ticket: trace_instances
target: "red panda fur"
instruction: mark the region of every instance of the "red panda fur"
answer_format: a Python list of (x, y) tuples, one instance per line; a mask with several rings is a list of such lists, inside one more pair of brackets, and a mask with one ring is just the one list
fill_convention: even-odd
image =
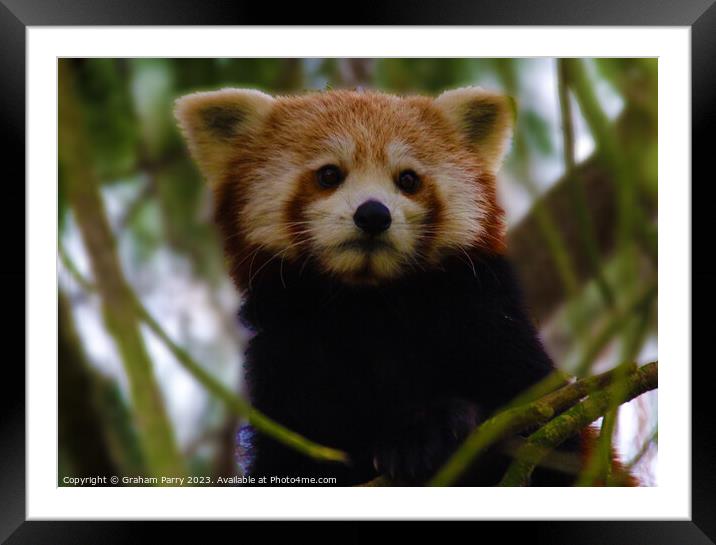
[[(335, 91), (279, 98), (265, 121), (262, 131), (243, 140), (226, 163), (221, 182), (215, 186), (215, 219), (222, 232), (232, 276), (239, 289), (246, 289), (252, 273), (260, 269), (271, 256), (271, 252), (261, 252), (258, 244), (249, 242), (245, 235), (249, 227), (242, 222), (242, 209), (247, 206), (245, 184), (254, 181), (253, 173), (270, 161), (276, 149), (289, 150), (300, 160), (308, 161), (316, 152), (315, 142), (329, 138), (332, 133), (346, 133), (352, 136), (356, 144), (353, 156), (356, 163), (385, 163), (385, 147), (391, 138), (400, 138), (410, 145), (417, 159), (428, 164), (435, 161), (435, 157), (450, 157), (450, 162), (465, 170), (477, 186), (486, 213), (482, 223), (484, 230), (471, 246), (475, 250), (501, 254), (505, 251), (505, 227), (503, 211), (497, 202), (495, 175), (482, 167), (479, 155), (472, 153), (434, 104), (432, 99), (425, 97), (410, 97), (398, 100), (392, 96), (368, 92)], [(307, 169), (299, 178), (289, 198), (285, 198), (284, 215), (286, 223), (296, 223), (304, 220), (303, 212), (307, 204), (325, 196), (325, 192), (312, 183), (313, 172)], [(423, 181), (423, 190), (412, 197), (430, 211), (429, 224), (439, 227), (449, 213), (435, 188), (435, 181), (427, 177)], [(306, 243), (299, 229), (293, 229), (291, 242), (299, 247)], [(374, 129), (368, 137), (355, 128), (357, 119)], [(434, 237), (428, 236), (422, 242), (421, 253), (430, 252)]]
[[(177, 104), (177, 116), (193, 155), (214, 190), (216, 222), (221, 231), (230, 274), (245, 298), (241, 316), (256, 332), (247, 352), (247, 378), (255, 407), (310, 438), (348, 451), (354, 463), (349, 469), (309, 461), (261, 434), (255, 434), (250, 474), (337, 475), (343, 484), (356, 484), (381, 472), (404, 483), (419, 484), (438, 468), (479, 420), (552, 371), (552, 364), (524, 310), (518, 285), (505, 256), (505, 221), (496, 193), (496, 175), (510, 139), (515, 106), (508, 98), (476, 88), (448, 91), (436, 99), (420, 96), (398, 97), (377, 92), (333, 91), (275, 98), (256, 91), (228, 90), (184, 96)], [(376, 239), (360, 232), (353, 214), (356, 207), (371, 200), (380, 201), (392, 224), (379, 238), (387, 242), (377, 250), (345, 249), (344, 241)], [(345, 177), (339, 186), (325, 187), (317, 183), (317, 172), (328, 163)], [(421, 182), (414, 192), (401, 191), (395, 180), (408, 168)], [(578, 437), (578, 450), (585, 461), (595, 440), (589, 428)], [(500, 478), (497, 469), (479, 474), (478, 483), (494, 484)], [(615, 458), (614, 474), (625, 473)], [(544, 476), (544, 481), (555, 485), (559, 480)], [(627, 475), (623, 484), (637, 484)]]

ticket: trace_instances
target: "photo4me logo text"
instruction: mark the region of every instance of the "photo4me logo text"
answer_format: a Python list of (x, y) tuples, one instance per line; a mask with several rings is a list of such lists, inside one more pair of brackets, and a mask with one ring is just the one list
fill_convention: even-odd
[(336, 485), (336, 477), (267, 476), (256, 477), (246, 476), (190, 476), (186, 477), (164, 476), (157, 477), (143, 476), (110, 476), (99, 475), (79, 477), (63, 476), (60, 485), (78, 487), (109, 486), (188, 486), (267, 485), (301, 486), (312, 485)]

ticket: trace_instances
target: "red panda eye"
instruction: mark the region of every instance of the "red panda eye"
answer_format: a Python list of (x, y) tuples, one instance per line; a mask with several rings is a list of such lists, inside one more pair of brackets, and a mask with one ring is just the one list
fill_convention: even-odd
[(396, 183), (399, 188), (403, 191), (407, 193), (415, 193), (419, 189), (420, 185), (420, 179), (414, 171), (410, 170), (407, 170), (400, 172)]
[(316, 177), (319, 185), (324, 188), (333, 188), (339, 185), (343, 180), (344, 176), (340, 168), (334, 165), (325, 165), (316, 172)]

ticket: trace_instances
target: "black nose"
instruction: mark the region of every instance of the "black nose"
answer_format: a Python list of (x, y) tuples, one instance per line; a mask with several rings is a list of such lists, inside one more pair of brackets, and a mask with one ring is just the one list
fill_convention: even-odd
[(357, 209), (353, 217), (356, 226), (366, 233), (372, 235), (377, 235), (383, 232), (389, 228), (391, 224), (391, 215), (389, 210), (386, 206), (379, 202), (374, 200), (369, 200), (360, 205)]

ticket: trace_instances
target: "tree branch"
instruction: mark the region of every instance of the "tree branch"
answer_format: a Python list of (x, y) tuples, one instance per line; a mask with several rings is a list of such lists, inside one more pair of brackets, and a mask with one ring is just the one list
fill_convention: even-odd
[[(193, 359), (188, 352), (173, 341), (132, 291), (135, 310), (138, 316), (163, 343), (181, 365), (210, 393), (222, 401), (233, 414), (245, 418), (256, 428), (282, 443), (312, 458), (330, 461), (347, 462), (348, 458), (344, 452), (318, 444), (286, 428), (250, 406), (249, 402), (231, 391)], [(91, 292), (96, 291), (96, 285), (84, 277), (60, 243), (59, 251), (63, 265), (80, 286)]]
[[(508, 231), (508, 252), (519, 274), (522, 286), (533, 318), (539, 323), (545, 321), (568, 296), (561, 274), (551, 255), (545, 252), (540, 219), (534, 212), (539, 206), (545, 208), (553, 219), (558, 232), (562, 234), (566, 250), (572, 261), (577, 280), (581, 285), (589, 279), (592, 273), (592, 262), (580, 234), (579, 219), (573, 205), (569, 177), (565, 175), (557, 181), (549, 191), (533, 204), (533, 211)], [(611, 165), (603, 149), (599, 148), (590, 158), (575, 167), (574, 175), (578, 177), (586, 195), (589, 216), (592, 217), (597, 249), (601, 258), (611, 254), (615, 244), (617, 226), (614, 220), (618, 212), (615, 188), (617, 183)], [(615, 123), (610, 133), (619, 146), (625, 145), (626, 140), (635, 141), (653, 139), (653, 128), (642, 121), (642, 115), (628, 107)], [(646, 182), (640, 179), (641, 171), (637, 171), (630, 183), (641, 185)], [(647, 202), (646, 215), (653, 215), (656, 205), (652, 202)], [(645, 219), (640, 225), (648, 226)]]
[(173, 342), (166, 333), (135, 296), (135, 303), (138, 314), (151, 330), (165, 345), (185, 369), (214, 396), (223, 402), (228, 409), (238, 416), (244, 417), (258, 430), (268, 435), (285, 445), (314, 459), (342, 462), (348, 462), (348, 457), (344, 452), (318, 444), (283, 426), (252, 407), (249, 402), (235, 394), (209, 373), (190, 356), (188, 352)]
[[(575, 376), (582, 377), (589, 374), (591, 366), (599, 354), (620, 331), (624, 329), (628, 321), (652, 303), (657, 298), (657, 282), (651, 281), (645, 286), (621, 308), (612, 313), (589, 341), (584, 349), (581, 357), (575, 366), (573, 372)], [(626, 357), (622, 360), (633, 359), (630, 357)]]
[(524, 445), (516, 454), (516, 458), (501, 481), (499, 486), (526, 486), (534, 469), (545, 456), (567, 439), (606, 413), (613, 405), (626, 402), (658, 386), (658, 364), (654, 362), (637, 369), (622, 381), (617, 381), (606, 389), (594, 393), (541, 428), (530, 436)]
[(58, 290), (58, 447), (61, 454), (69, 458), (71, 473), (77, 476), (104, 475), (116, 475), (120, 473), (113, 459), (99, 413), (99, 409), (97, 401), (95, 380), (75, 328), (68, 299), (62, 290)]
[(591, 392), (612, 382), (615, 376), (625, 368), (635, 370), (633, 363), (610, 370), (605, 373), (576, 381), (546, 395), (535, 401), (499, 412), (494, 416), (483, 423), (470, 434), (463, 444), (430, 482), (430, 486), (447, 486), (453, 483), (466, 471), (470, 464), (495, 443), (535, 426), (548, 422), (557, 414), (573, 406)]
[(88, 166), (91, 150), (83, 116), (76, 94), (75, 70), (73, 65), (77, 60), (62, 59), (58, 62), (59, 124), (59, 158), (66, 176), (68, 199), (73, 209), (82, 238), (87, 250), (101, 299), (104, 322), (120, 353), (130, 385), (134, 421), (137, 427), (148, 471), (152, 476), (173, 476), (185, 474), (185, 470), (152, 368), (152, 363), (142, 339), (132, 302), (131, 291), (122, 272), (115, 250), (116, 244), (105, 214), (95, 172)]
[(587, 203), (586, 196), (582, 182), (576, 171), (576, 164), (574, 148), (575, 140), (572, 113), (569, 92), (570, 81), (567, 60), (558, 58), (557, 62), (558, 72), (558, 90), (563, 130), (563, 151), (566, 182), (570, 189), (571, 198), (578, 221), (579, 231), (586, 255), (591, 266), (591, 272), (595, 278), (601, 294), (608, 306), (612, 307), (614, 303), (614, 296), (604, 276), (593, 226)]

